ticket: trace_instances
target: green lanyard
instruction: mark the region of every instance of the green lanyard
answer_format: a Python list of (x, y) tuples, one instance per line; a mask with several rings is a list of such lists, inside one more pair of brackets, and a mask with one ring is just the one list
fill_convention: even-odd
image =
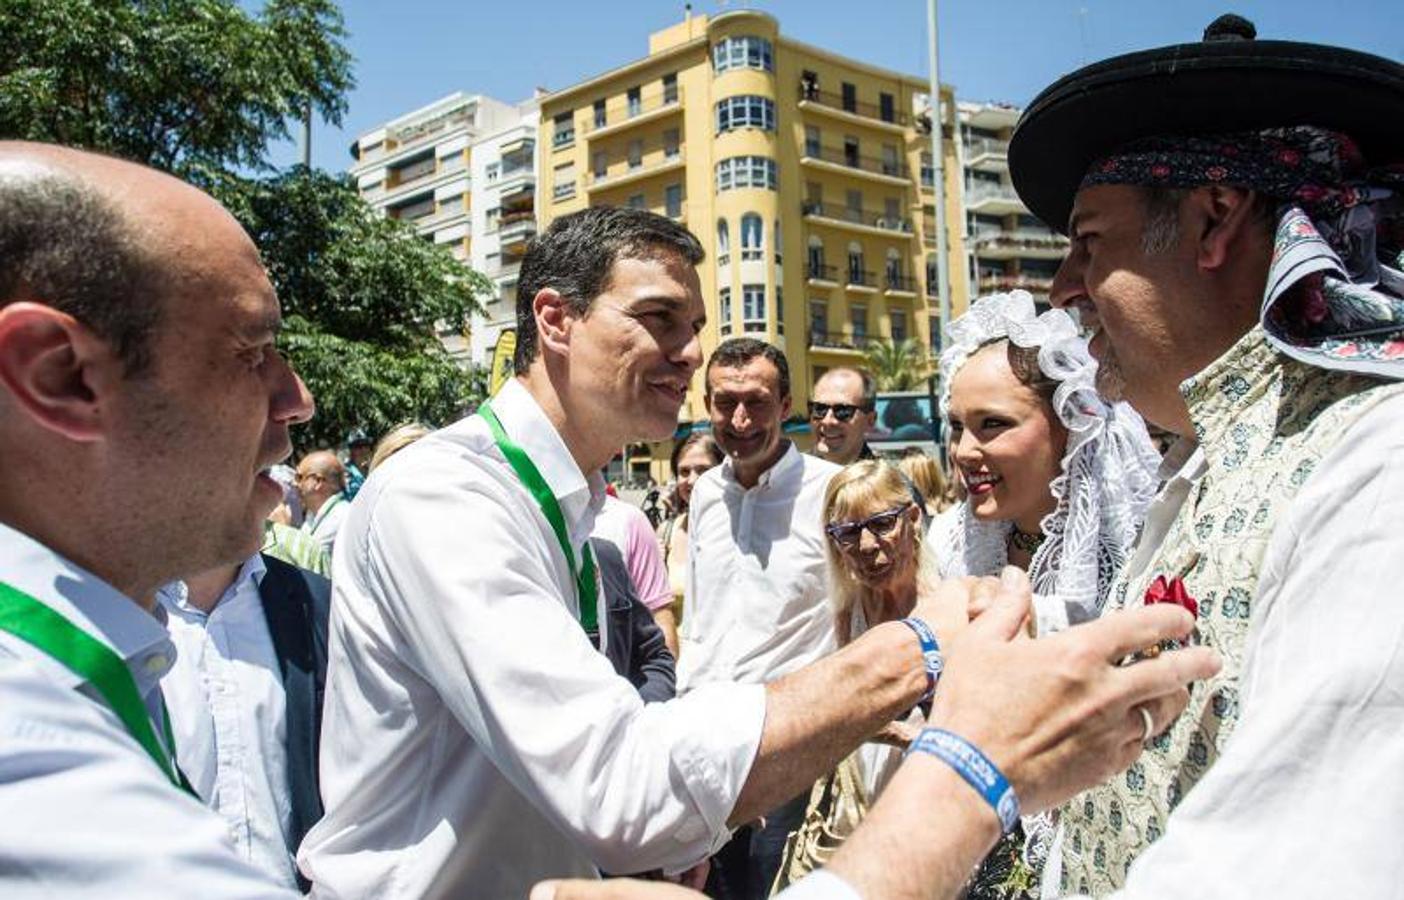
[(124, 661), (111, 649), (35, 598), (4, 582), (0, 582), (0, 628), (33, 645), (83, 678), (97, 690), (136, 741), (140, 743), (174, 785), (195, 796), (195, 792), (173, 759), (174, 741), (163, 699), (161, 709), (166, 742), (173, 752), (170, 757), (157, 739), (150, 715), (138, 692), (133, 676)]
[(478, 413), (487, 423), (497, 445), (523, 484), (533, 496), (552, 528), (572, 572), (576, 574), (581, 626), (587, 631), (594, 632), (597, 628), (597, 594), (596, 567), (588, 540), (583, 547), (583, 565), (577, 574), (574, 554), (569, 540), (563, 515), (552, 491), (525, 451), (508, 437), (488, 402), (484, 401), (478, 408)]

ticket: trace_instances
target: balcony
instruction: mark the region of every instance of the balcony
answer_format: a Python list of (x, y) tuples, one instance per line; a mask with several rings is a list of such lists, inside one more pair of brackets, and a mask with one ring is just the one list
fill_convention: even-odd
[(588, 175), (586, 185), (587, 191), (591, 193), (630, 184), (668, 172), (682, 169), (684, 165), (684, 155), (680, 150), (671, 156), (666, 154), (644, 158), (636, 165), (632, 165), (624, 171), (608, 172), (594, 172)]
[(810, 284), (822, 286), (834, 286), (838, 285), (836, 266), (826, 265), (811, 260), (807, 267), (807, 278)]
[(799, 107), (803, 110), (811, 110), (845, 120), (901, 132), (909, 122), (908, 114), (898, 109), (884, 110), (876, 105), (846, 99), (840, 95), (818, 89), (817, 85), (803, 81), (798, 85)]
[(966, 167), (994, 171), (1008, 171), (1007, 157), (1009, 141), (989, 138), (968, 138), (965, 143)]
[(827, 170), (848, 173), (861, 173), (884, 183), (907, 185), (910, 179), (910, 169), (904, 162), (862, 156), (844, 149), (805, 144), (800, 163)]
[(526, 244), (536, 232), (536, 224), (534, 214), (530, 212), (518, 212), (501, 216), (499, 223), (499, 241), (504, 252), (512, 250), (524, 250)]
[(825, 350), (861, 353), (871, 340), (865, 335), (850, 336), (843, 333), (828, 332), (811, 329), (809, 333), (809, 346), (811, 350)]
[(884, 216), (871, 211), (813, 201), (805, 201), (802, 205), (802, 213), (805, 218), (859, 232), (887, 236), (897, 235), (913, 236), (913, 230), (910, 221), (904, 219)]
[(1022, 230), (994, 231), (977, 234), (972, 242), (973, 252), (982, 259), (1008, 259), (1017, 258), (1058, 259), (1065, 255), (1070, 244), (1066, 237), (1048, 231)]
[(884, 281), (884, 289), (887, 294), (894, 295), (915, 295), (918, 289), (917, 280), (909, 276), (886, 271)]
[(661, 92), (642, 99), (637, 103), (617, 102), (606, 104), (604, 123), (600, 123), (592, 118), (583, 131), (593, 140), (621, 132), (635, 126), (660, 119), (682, 110), (681, 90), (677, 89), (666, 93)]
[(965, 200), (967, 211), (998, 215), (1025, 212), (1026, 208), (1020, 200), (1011, 186), (1005, 183), (981, 180), (967, 182), (965, 190)]
[(877, 280), (874, 273), (870, 271), (851, 267), (846, 272), (846, 286), (850, 289), (855, 289), (867, 293), (875, 293), (877, 289)]
[(1053, 279), (1049, 277), (981, 274), (978, 284), (981, 293), (1004, 292), (1015, 290), (1024, 290), (1036, 295), (1045, 295), (1051, 290)]

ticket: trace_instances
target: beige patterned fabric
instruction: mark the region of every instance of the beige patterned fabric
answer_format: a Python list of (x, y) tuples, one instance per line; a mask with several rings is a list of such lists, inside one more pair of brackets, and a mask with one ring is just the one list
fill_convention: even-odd
[(1382, 400), (1404, 392), (1404, 385), (1310, 367), (1276, 352), (1256, 327), (1215, 363), (1181, 385), (1208, 468), (1187, 499), (1157, 552), (1147, 555), (1145, 567), (1123, 572), (1113, 585), (1106, 609), (1138, 605), (1155, 576), (1180, 577), (1199, 604), (1198, 639), (1221, 652), (1225, 665), (1216, 677), (1193, 687), (1189, 706), (1169, 732), (1152, 741), (1139, 761), (1109, 783), (1082, 794), (1064, 807), (1062, 889), (1100, 897), (1122, 886), (1132, 860), (1163, 833), (1169, 813), (1209, 769), (1232, 734), (1239, 715), (1239, 680), (1261, 564), (1274, 527), (1321, 459), (1353, 422)]

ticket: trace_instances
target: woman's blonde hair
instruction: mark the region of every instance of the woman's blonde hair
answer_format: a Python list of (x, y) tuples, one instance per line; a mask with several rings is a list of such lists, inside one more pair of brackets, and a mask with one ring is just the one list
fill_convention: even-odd
[[(911, 484), (895, 465), (881, 460), (861, 460), (846, 467), (832, 478), (825, 493), (821, 525), (857, 518), (860, 510), (864, 515), (915, 501)], [(870, 590), (854, 575), (838, 549), (825, 533), (825, 551), (828, 564), (831, 602), (834, 610), (836, 632), (840, 644), (846, 644), (851, 638), (851, 617), (855, 604), (861, 604)], [(913, 596), (917, 596), (927, 586), (934, 587), (939, 581), (935, 555), (926, 539), (925, 516), (911, 526), (915, 562)]]
[(905, 454), (899, 459), (897, 464), (902, 473), (912, 482), (921, 494), (930, 511), (934, 513), (939, 513), (949, 506), (947, 480), (938, 462), (923, 451), (918, 449), (914, 452)]
[(376, 445), (368, 467), (367, 474), (374, 470), (387, 459), (398, 451), (431, 433), (432, 429), (420, 422), (409, 422), (397, 426), (384, 435)]

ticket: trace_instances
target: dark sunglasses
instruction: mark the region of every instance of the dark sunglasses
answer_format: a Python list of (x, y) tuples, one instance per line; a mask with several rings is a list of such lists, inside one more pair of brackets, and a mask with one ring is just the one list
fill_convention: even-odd
[(903, 516), (912, 505), (910, 502), (861, 520), (831, 523), (825, 529), (828, 536), (838, 546), (847, 548), (855, 546), (859, 542), (863, 530), (867, 530), (880, 539), (892, 536), (898, 528)]
[(858, 411), (868, 411), (868, 407), (844, 403), (832, 404), (817, 402), (809, 402), (809, 417), (813, 420), (822, 420), (830, 411), (839, 422), (849, 422)]

